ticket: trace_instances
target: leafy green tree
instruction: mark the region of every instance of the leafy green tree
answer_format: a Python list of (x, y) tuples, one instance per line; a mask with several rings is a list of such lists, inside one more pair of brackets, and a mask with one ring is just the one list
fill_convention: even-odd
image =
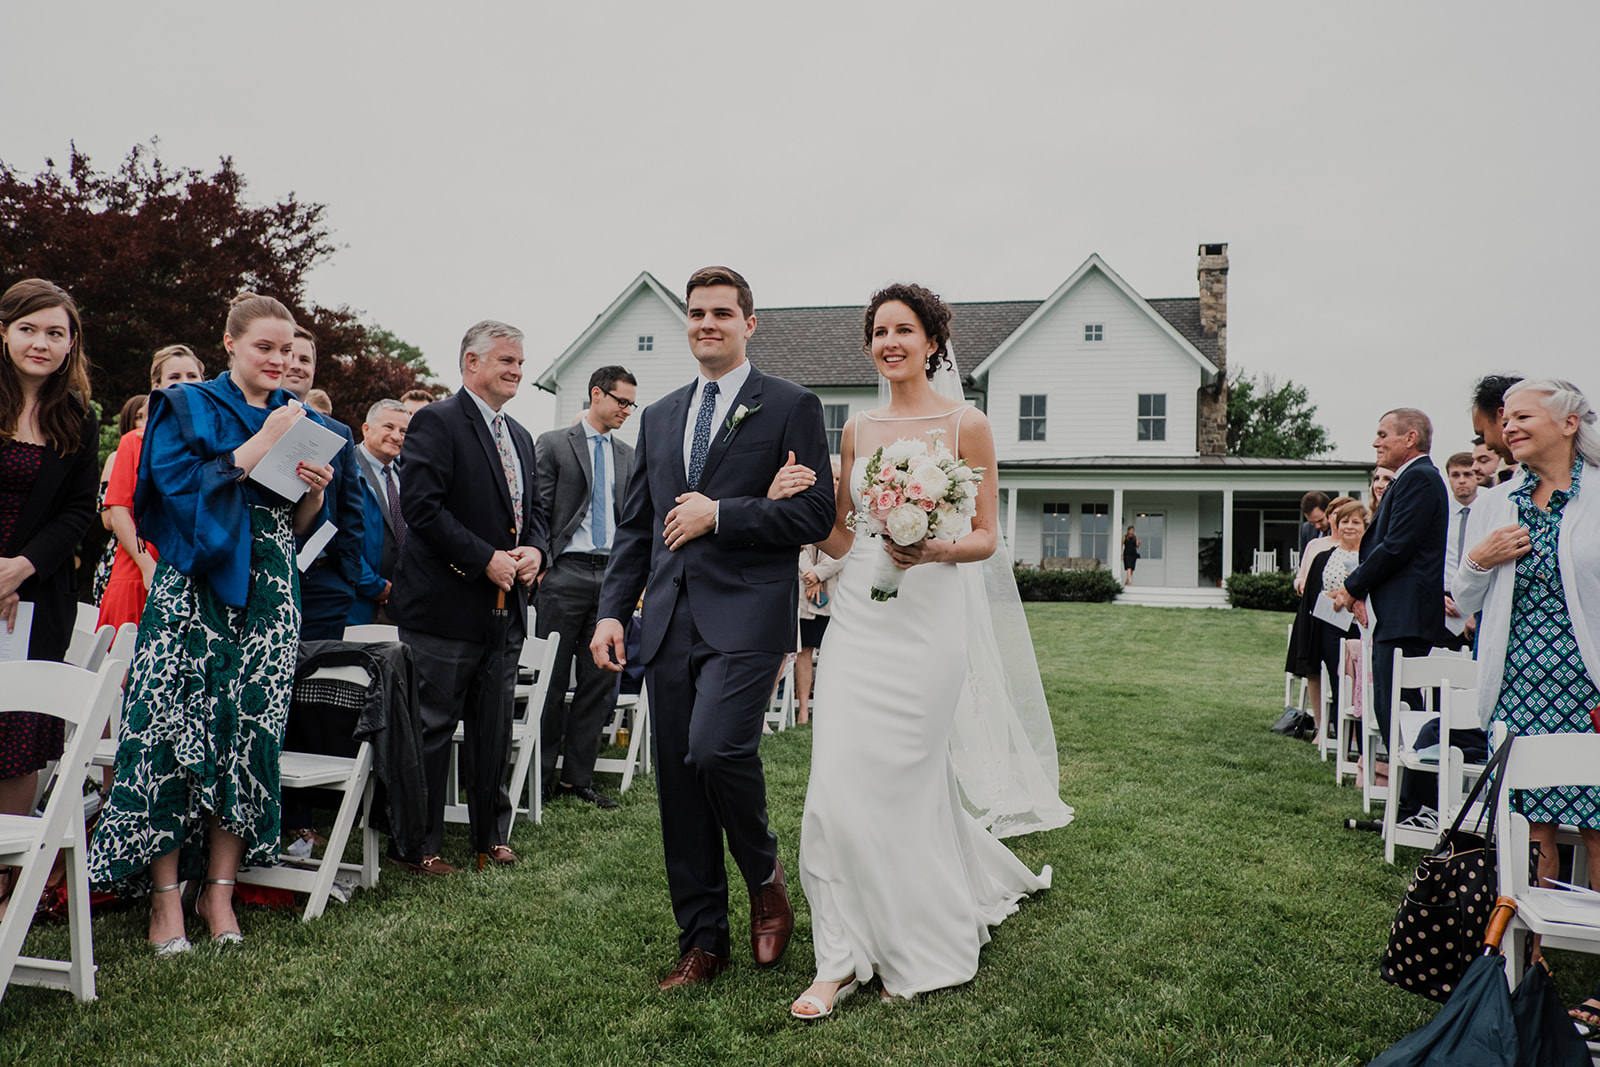
[(1310, 403), (1306, 388), (1286, 378), (1280, 385), (1270, 374), (1248, 375), (1241, 371), (1229, 384), (1227, 407), (1227, 451), (1230, 456), (1306, 459), (1330, 453), (1336, 446), (1329, 438), (1327, 429), (1314, 421), (1317, 407)]

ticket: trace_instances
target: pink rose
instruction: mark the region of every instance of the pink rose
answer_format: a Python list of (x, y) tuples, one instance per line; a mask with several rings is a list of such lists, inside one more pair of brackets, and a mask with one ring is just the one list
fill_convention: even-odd
[(905, 490), (907, 499), (912, 500), (918, 500), (926, 495), (921, 482), (913, 480), (906, 485)]
[(891, 490), (886, 489), (879, 492), (876, 501), (876, 508), (880, 511), (886, 511), (898, 505), (900, 501), (897, 494)]
[(885, 483), (889, 482), (893, 479), (895, 472), (894, 467), (886, 465), (880, 469), (878, 476), (878, 480)]
[(937, 502), (931, 498), (924, 498), (918, 502), (923, 509), (928, 512), (934, 511), (937, 506)]

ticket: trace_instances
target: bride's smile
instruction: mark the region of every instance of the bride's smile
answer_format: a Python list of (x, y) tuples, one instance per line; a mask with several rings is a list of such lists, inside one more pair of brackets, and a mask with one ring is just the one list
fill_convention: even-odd
[(930, 341), (919, 319), (907, 305), (898, 301), (886, 301), (875, 313), (871, 345), (872, 355), (880, 373), (891, 381), (910, 373), (898, 369), (909, 364), (915, 373), (925, 373), (927, 358), (939, 347)]

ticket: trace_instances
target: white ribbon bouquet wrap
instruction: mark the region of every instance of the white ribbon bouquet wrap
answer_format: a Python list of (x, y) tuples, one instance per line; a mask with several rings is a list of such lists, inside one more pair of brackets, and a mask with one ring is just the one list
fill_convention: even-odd
[[(856, 495), (857, 506), (846, 522), (854, 530), (888, 537), (900, 546), (908, 546), (950, 530), (975, 513), (977, 490), (984, 468), (972, 468), (941, 443), (942, 431), (932, 432), (932, 448), (925, 440), (902, 438), (877, 450), (867, 463), (863, 482)], [(875, 565), (871, 590), (872, 599), (883, 602), (896, 596), (905, 572), (897, 567), (888, 553), (881, 554)]]

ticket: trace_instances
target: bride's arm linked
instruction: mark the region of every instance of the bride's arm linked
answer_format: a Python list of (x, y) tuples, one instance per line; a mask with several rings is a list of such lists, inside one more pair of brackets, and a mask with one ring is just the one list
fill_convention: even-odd
[(882, 541), (898, 568), (907, 569), (918, 564), (934, 562), (955, 563), (982, 561), (993, 555), (996, 547), (996, 522), (998, 507), (998, 476), (992, 432), (986, 416), (975, 408), (966, 413), (960, 425), (959, 457), (974, 469), (983, 468), (970, 532), (954, 540), (926, 539), (907, 546), (896, 545), (889, 537)]

